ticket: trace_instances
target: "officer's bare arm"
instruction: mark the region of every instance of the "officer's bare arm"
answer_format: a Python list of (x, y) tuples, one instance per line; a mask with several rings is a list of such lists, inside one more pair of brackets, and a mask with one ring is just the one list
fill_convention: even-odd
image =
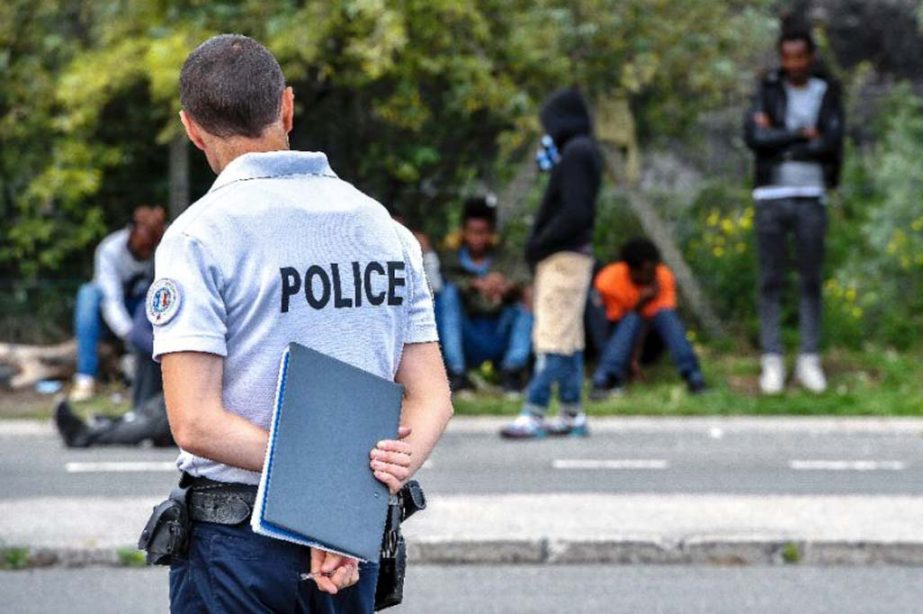
[[(165, 399), (172, 432), (178, 444), (187, 452), (225, 464), (253, 471), (262, 471), (269, 432), (224, 409), (222, 398), (223, 358), (212, 354), (192, 352), (165, 354), (162, 359)], [(378, 477), (394, 490), (411, 477), (427, 459), (453, 413), (448, 384), (437, 342), (405, 345), (396, 378), (406, 389), (402, 410), (402, 426), (410, 428), (411, 434), (399, 441), (386, 441), (372, 453), (373, 461), (384, 464), (372, 467)]]
[(253, 471), (261, 471), (268, 442), (268, 432), (243, 418), (226, 410), (222, 400), (223, 358), (213, 354), (193, 352), (179, 352), (165, 355), (161, 358), (166, 406), (173, 436), (180, 447), (189, 453), (225, 464)]
[(406, 344), (395, 380), (405, 387), (405, 396), (402, 407), (402, 436), (409, 426), (410, 433), (398, 441), (387, 440), (371, 452), (371, 466), (377, 478), (386, 484), (393, 493), (418, 470), (428, 457), (441, 435), (453, 413), (450, 392), (438, 344), (434, 343)]

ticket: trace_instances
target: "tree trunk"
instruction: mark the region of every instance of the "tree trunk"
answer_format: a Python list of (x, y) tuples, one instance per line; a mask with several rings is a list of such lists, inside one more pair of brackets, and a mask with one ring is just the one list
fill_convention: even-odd
[(538, 174), (537, 166), (533, 156), (540, 142), (536, 141), (533, 147), (529, 148), (523, 159), (519, 162), (514, 178), (506, 185), (498, 196), (497, 221), (498, 228), (502, 229), (507, 221), (521, 215), (526, 200)]
[(9, 365), (15, 369), (16, 374), (12, 376), (8, 384), (14, 391), (30, 387), (42, 379), (68, 377), (73, 373), (75, 364), (77, 345), (76, 340), (72, 339), (56, 345), (43, 346), (0, 343), (0, 364)]
[(169, 211), (170, 219), (175, 219), (188, 207), (190, 198), (189, 177), (189, 156), (188, 143), (185, 135), (179, 134), (171, 140), (169, 148)]

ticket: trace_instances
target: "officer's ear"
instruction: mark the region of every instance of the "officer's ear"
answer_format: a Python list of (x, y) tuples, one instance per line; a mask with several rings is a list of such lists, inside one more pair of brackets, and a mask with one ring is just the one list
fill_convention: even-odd
[(286, 134), (290, 133), (293, 127), (294, 101), (294, 95), (292, 87), (288, 86), (284, 90), (282, 94), (281, 115), (282, 126)]
[(204, 139), (202, 137), (202, 132), (198, 125), (189, 117), (183, 109), (179, 113), (180, 118), (189, 139), (198, 149), (205, 151), (206, 148)]

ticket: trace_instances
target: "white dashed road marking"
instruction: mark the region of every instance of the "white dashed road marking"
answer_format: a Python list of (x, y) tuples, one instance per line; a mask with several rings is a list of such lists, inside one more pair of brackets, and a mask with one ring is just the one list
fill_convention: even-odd
[(175, 461), (167, 461), (163, 462), (69, 462), (65, 464), (65, 470), (69, 473), (95, 473), (118, 472), (176, 472), (178, 471)]
[(621, 470), (660, 470), (667, 469), (669, 465), (668, 461), (660, 459), (601, 459), (597, 460), (589, 459), (557, 459), (552, 462), (555, 469), (570, 470), (596, 470), (600, 469)]
[(857, 461), (835, 460), (794, 460), (790, 462), (790, 469), (801, 471), (901, 471), (906, 469), (906, 463), (898, 461), (875, 461), (867, 460)]

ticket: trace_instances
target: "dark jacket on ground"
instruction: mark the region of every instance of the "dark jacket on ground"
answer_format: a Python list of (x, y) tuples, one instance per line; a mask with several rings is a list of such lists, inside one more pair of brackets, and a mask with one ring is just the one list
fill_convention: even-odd
[(586, 102), (575, 88), (562, 89), (551, 96), (541, 110), (540, 119), (546, 131), (552, 138), (562, 157), (552, 170), (547, 187), (526, 246), (526, 258), (531, 267), (557, 252), (581, 250), (592, 244), (597, 195), (599, 191), (603, 166), (602, 159), (592, 135), (592, 123)]
[[(826, 185), (830, 190), (838, 185), (842, 161), (843, 142), (845, 125), (839, 83), (819, 72), (812, 76), (825, 80), (828, 86), (822, 102), (816, 127), (821, 137), (810, 141), (798, 133), (789, 131), (786, 127), (787, 98), (781, 69), (776, 69), (765, 76), (760, 82), (744, 121), (744, 135), (746, 143), (756, 156), (755, 171), (755, 187), (771, 185), (774, 166), (785, 161), (802, 161), (817, 162), (822, 165)], [(754, 115), (760, 112), (767, 114), (772, 126), (767, 129), (759, 128), (754, 121)]]

